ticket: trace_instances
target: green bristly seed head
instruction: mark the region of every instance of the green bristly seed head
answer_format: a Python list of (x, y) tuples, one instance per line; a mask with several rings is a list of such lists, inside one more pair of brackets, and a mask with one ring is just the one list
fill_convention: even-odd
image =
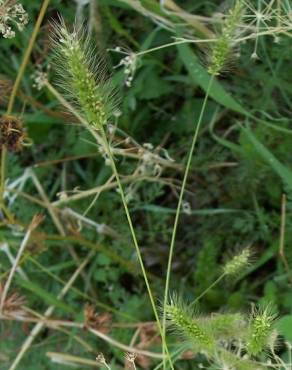
[(218, 340), (223, 340), (221, 339), (229, 340), (233, 340), (234, 338), (239, 339), (243, 339), (245, 335), (245, 329), (246, 323), (245, 319), (242, 314), (237, 313), (233, 314), (229, 313), (223, 314), (215, 314), (208, 318), (206, 318), (211, 326), (214, 337)]
[(219, 75), (231, 52), (238, 27), (238, 25), (242, 17), (243, 9), (242, 0), (236, 0), (234, 5), (232, 9), (230, 9), (228, 14), (223, 24), (222, 28), (221, 33), (216, 41), (211, 54), (211, 59), (210, 64), (208, 68), (209, 73), (214, 76)]
[(236, 354), (230, 351), (223, 349), (221, 349), (215, 357), (215, 362), (218, 367), (216, 367), (216, 369), (229, 370), (267, 370), (266, 368), (259, 364), (249, 360), (238, 357)]
[(193, 344), (197, 350), (205, 352), (207, 354), (212, 353), (215, 345), (214, 341), (207, 328), (207, 323), (202, 325), (198, 320), (190, 314), (188, 307), (184, 307), (181, 302), (172, 302), (166, 306), (166, 311), (167, 317), (172, 326), (178, 331), (178, 333)]
[(244, 248), (240, 254), (236, 255), (229, 261), (223, 266), (223, 273), (226, 275), (235, 275), (239, 273), (243, 270), (248, 266), (251, 255), (251, 252), (249, 248)]
[(247, 341), (247, 350), (249, 354), (255, 356), (260, 354), (269, 345), (270, 337), (273, 332), (273, 323), (275, 316), (268, 307), (266, 308), (254, 313), (250, 321), (249, 330)]
[(58, 61), (60, 72), (62, 79), (61, 85), (66, 88), (67, 92), (74, 98), (89, 124), (93, 125), (97, 129), (106, 124), (113, 113), (115, 106), (114, 91), (109, 80), (106, 80), (104, 76), (105, 72), (101, 62), (97, 63), (96, 59), (92, 59), (88, 41), (83, 38), (80, 32), (76, 31), (69, 33), (63, 22), (61, 25), (56, 27), (55, 37), (57, 46)]

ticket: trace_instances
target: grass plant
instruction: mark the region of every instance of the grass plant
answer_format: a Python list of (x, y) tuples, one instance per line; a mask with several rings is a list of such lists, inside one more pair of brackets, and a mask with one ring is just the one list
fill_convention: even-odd
[(6, 370), (44, 368), (58, 370), (72, 366), (78, 369), (101, 367), (109, 369), (221, 369), (228, 370), (291, 369), (291, 267), (292, 255), (290, 250), (292, 177), (291, 166), (291, 76), (287, 75), (287, 66), (291, 60), (291, 3), (287, 0), (235, 0), (222, 7), (219, 3), (166, 0), (76, 1), (71, 4), (46, 0), (39, 2), (0, 0), (0, 57), (7, 62), (0, 65), (0, 147), (1, 151), (0, 190), (0, 318), (3, 331), (0, 348), (0, 361)]

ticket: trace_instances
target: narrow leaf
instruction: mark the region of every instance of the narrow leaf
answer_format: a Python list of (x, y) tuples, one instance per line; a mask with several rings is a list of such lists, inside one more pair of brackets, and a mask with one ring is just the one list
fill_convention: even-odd
[(275, 173), (279, 175), (279, 176), (288, 187), (292, 189), (292, 171), (289, 169), (284, 165), (273, 155), (271, 151), (262, 144), (255, 136), (249, 127), (242, 127), (242, 129), (244, 133), (249, 140), (251, 142), (258, 153), (267, 164), (273, 169)]

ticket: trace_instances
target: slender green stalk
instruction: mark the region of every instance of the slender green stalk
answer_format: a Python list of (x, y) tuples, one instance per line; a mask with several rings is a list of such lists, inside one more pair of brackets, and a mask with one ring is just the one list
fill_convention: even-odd
[(145, 50), (135, 53), (136, 57), (144, 55), (150, 53), (166, 48), (182, 44), (190, 43), (194, 44), (199, 43), (197, 44), (204, 43), (214, 43), (218, 40), (215, 38), (209, 38), (207, 39), (198, 39), (194, 40), (184, 39), (179, 40), (169, 43), (165, 44), (155, 47)]
[[(27, 65), (37, 36), (42, 22), (49, 4), (50, 0), (44, 0), (39, 13), (33, 32), (31, 36), (27, 47), (21, 64), (18, 71), (17, 76), (12, 89), (7, 108), (6, 114), (9, 115), (12, 113), (15, 99), (19, 86)], [(1, 173), (0, 188), (0, 206), (3, 210), (3, 196), (5, 185), (4, 186), (5, 180), (5, 172), (7, 151), (4, 145), (1, 152), (1, 168), (0, 175)]]
[(101, 126), (100, 130), (105, 148), (109, 157), (112, 169), (117, 181), (120, 194), (125, 211), (127, 219), (136, 251), (138, 259), (142, 272), (142, 273), (148, 293), (149, 297), (155, 317), (159, 331), (162, 339), (164, 356), (166, 354), (170, 365), (172, 369), (174, 369), (171, 357), (166, 344), (165, 333), (162, 329), (153, 294), (150, 286), (145, 267), (140, 250), (130, 214), (125, 195), (118, 171), (110, 148), (104, 128)]
[[(166, 334), (166, 308), (168, 299), (168, 295), (171, 269), (173, 256), (177, 230), (183, 199), (185, 189), (188, 176), (190, 169), (192, 159), (198, 136), (200, 128), (205, 111), (207, 102), (214, 78), (212, 75), (209, 81), (204, 100), (201, 110), (199, 118), (196, 126), (192, 141), (191, 146), (188, 157), (185, 171), (176, 211), (174, 223), (171, 240), (167, 269), (166, 275), (166, 279), (164, 295), (163, 310), (163, 320), (162, 324), (163, 338), (165, 338)], [(166, 363), (164, 359), (164, 370), (166, 367)]]
[[(227, 16), (222, 26), (221, 34), (217, 39), (212, 51), (211, 58), (208, 70), (211, 76), (207, 88), (197, 125), (195, 129), (185, 171), (175, 217), (174, 225), (171, 239), (167, 269), (164, 295), (163, 314), (163, 335), (165, 338), (166, 324), (166, 308), (167, 304), (170, 278), (171, 268), (175, 242), (178, 224), (184, 193), (192, 159), (200, 128), (205, 111), (209, 95), (212, 85), (215, 76), (219, 75), (223, 67), (231, 52), (237, 30), (243, 11), (243, 5), (242, 0), (236, 0), (233, 7), (229, 11)], [(237, 269), (237, 265), (241, 263), (243, 258), (239, 258), (239, 261), (235, 260), (231, 266), (231, 268)], [(223, 271), (227, 274), (232, 271)], [(164, 369), (166, 364), (164, 359)], [(234, 262), (236, 262), (236, 266), (234, 266)]]
[(194, 305), (204, 296), (215, 286), (224, 278), (226, 274), (224, 273), (223, 273), (206, 289), (197, 297), (196, 298), (191, 304), (192, 305)]
[(221, 281), (224, 277), (229, 276), (235, 276), (242, 271), (249, 265), (249, 261), (251, 254), (251, 252), (250, 247), (248, 247), (244, 249), (239, 253), (232, 257), (233, 258), (226, 262), (222, 269), (222, 274), (207, 288), (197, 297), (196, 298), (191, 304), (192, 305), (196, 304), (203, 296)]

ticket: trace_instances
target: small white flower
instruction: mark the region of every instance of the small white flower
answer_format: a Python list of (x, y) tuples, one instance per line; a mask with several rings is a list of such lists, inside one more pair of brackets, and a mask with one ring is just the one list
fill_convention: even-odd
[(31, 77), (33, 80), (34, 81), (33, 86), (35, 88), (38, 90), (41, 90), (46, 84), (48, 80), (48, 72), (45, 72), (40, 69), (42, 68), (37, 68), (37, 70), (33, 73)]
[(130, 51), (127, 50), (120, 47), (116, 47), (113, 49), (109, 49), (111, 50), (122, 54), (125, 55), (120, 61), (118, 65), (115, 66), (115, 68), (122, 67), (124, 67), (124, 72), (125, 78), (124, 82), (127, 87), (131, 87), (133, 81), (137, 66), (137, 56), (134, 52)]

